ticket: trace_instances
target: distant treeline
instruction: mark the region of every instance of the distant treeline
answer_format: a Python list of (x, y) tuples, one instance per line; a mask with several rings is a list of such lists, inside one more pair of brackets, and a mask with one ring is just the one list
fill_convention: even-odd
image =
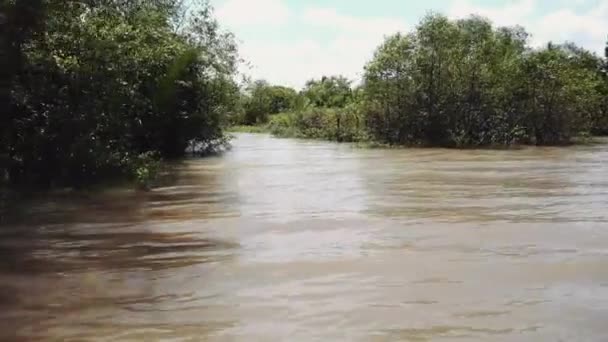
[(243, 84), (237, 82), (239, 57), (233, 36), (221, 29), (206, 1), (186, 0), (0, 0), (0, 183), (35, 186), (79, 186), (114, 177), (129, 177), (144, 183), (151, 178), (161, 158), (181, 157), (189, 146), (196, 146), (201, 153), (216, 151), (228, 142), (223, 129), (229, 125), (262, 125), (277, 135), (319, 138), (341, 141), (370, 141), (393, 144), (459, 147), (520, 144), (563, 144), (580, 135), (608, 133), (608, 81), (606, 60), (573, 44), (548, 44), (544, 49), (532, 49), (527, 45), (528, 34), (521, 28), (495, 28), (485, 19), (477, 17), (454, 21), (437, 14), (425, 17), (413, 32), (388, 36), (365, 68), (363, 81), (355, 86), (345, 77), (333, 76), (309, 81), (301, 91), (260, 81)]
[(389, 144), (457, 147), (498, 146), (517, 144), (553, 145), (570, 143), (576, 136), (608, 133), (608, 68), (606, 59), (571, 43), (558, 44), (548, 43), (543, 49), (534, 49), (528, 46), (528, 33), (521, 27), (495, 27), (486, 19), (474, 16), (461, 20), (450, 20), (444, 16), (432, 14), (424, 18), (412, 33), (390, 35), (376, 51), (373, 59), (366, 65), (362, 83), (355, 87), (344, 77), (326, 77), (308, 82), (302, 91), (270, 85), (262, 81), (253, 82), (242, 95), (240, 115), (232, 120), (239, 124), (265, 124), (274, 134), (346, 141), (368, 140)]

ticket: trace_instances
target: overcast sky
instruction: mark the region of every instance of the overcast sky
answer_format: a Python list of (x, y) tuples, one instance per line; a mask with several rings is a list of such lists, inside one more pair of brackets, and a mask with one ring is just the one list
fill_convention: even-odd
[(255, 79), (265, 79), (272, 83), (292, 86), (300, 89), (307, 79), (330, 75), (341, 74), (353, 79), (358, 79), (366, 62), (371, 58), (374, 50), (383, 40), (383, 36), (400, 31), (408, 31), (430, 10), (442, 13), (452, 18), (459, 18), (474, 13), (488, 17), (497, 25), (523, 25), (532, 35), (531, 44), (536, 45), (543, 44), (550, 40), (555, 42), (572, 41), (598, 53), (602, 52), (608, 33), (608, 0), (370, 0), (211, 0), (218, 18), (223, 26), (236, 34), (239, 41), (241, 55), (251, 66), (242, 70)]

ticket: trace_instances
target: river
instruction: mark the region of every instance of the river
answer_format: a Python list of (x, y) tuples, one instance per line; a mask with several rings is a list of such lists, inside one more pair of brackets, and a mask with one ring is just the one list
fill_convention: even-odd
[(232, 151), (221, 156), (177, 162), (162, 186), (146, 193), (118, 189), (97, 194), (54, 194), (41, 198), (0, 229), (0, 341), (428, 341), (432, 340), (551, 341), (601, 341), (608, 333), (608, 145), (509, 150), (363, 149), (346, 144), (273, 138), (265, 135), (237, 134)]

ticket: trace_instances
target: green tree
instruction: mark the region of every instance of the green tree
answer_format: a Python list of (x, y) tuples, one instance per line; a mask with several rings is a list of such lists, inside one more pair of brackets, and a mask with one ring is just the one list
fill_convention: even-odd
[[(105, 0), (73, 2), (55, 0), (35, 1), (16, 0), (2, 2), (3, 24), (10, 29), (2, 32), (1, 42), (5, 61), (12, 64), (8, 82), (3, 85), (3, 93), (9, 104), (9, 115), (3, 117), (1, 143), (9, 182), (18, 184), (79, 185), (110, 177), (142, 175), (146, 160), (160, 156), (170, 158), (182, 155), (190, 143), (198, 146), (200, 151), (208, 151), (226, 142), (223, 130), (226, 112), (234, 105), (238, 89), (234, 80), (238, 59), (236, 47), (232, 35), (221, 30), (205, 1), (189, 10), (172, 0), (136, 1)], [(176, 24), (177, 14), (187, 12), (178, 28)]]
[(605, 66), (605, 59), (589, 51), (582, 48), (571, 42), (567, 42), (556, 47), (564, 52), (567, 56), (569, 60), (575, 67), (586, 70), (597, 75), (597, 77), (600, 81), (596, 83), (596, 88), (594, 92), (600, 97), (596, 103), (596, 108), (588, 112), (589, 118), (589, 130), (595, 134), (608, 134), (608, 79), (604, 70)]
[(537, 144), (556, 144), (569, 141), (575, 135), (590, 129), (587, 117), (591, 117), (598, 108), (599, 95), (596, 90), (599, 83), (594, 70), (589, 70), (571, 59), (567, 53), (557, 48), (549, 47), (549, 48), (528, 54), (522, 64), (519, 77), (521, 89), (527, 90), (521, 96), (516, 99), (521, 105), (524, 122), (529, 137)]
[(595, 134), (608, 135), (608, 39), (604, 53), (604, 58), (602, 66), (600, 70), (600, 77), (603, 81), (600, 86), (598, 91), (601, 95), (603, 100), (602, 100), (600, 105), (600, 109), (597, 115), (594, 119), (593, 127), (593, 131)]
[(266, 123), (270, 115), (279, 113), (289, 111), (293, 108), (296, 102), (297, 93), (294, 89), (282, 86), (272, 86), (267, 81), (259, 80), (254, 82), (247, 87), (245, 95), (243, 99), (243, 104), (244, 116), (243, 123), (248, 125)]
[(302, 91), (302, 95), (309, 99), (310, 103), (314, 106), (318, 107), (333, 108), (344, 108), (352, 99), (351, 81), (342, 76), (331, 76), (329, 77), (324, 77), (319, 80), (309, 80)]
[(600, 95), (598, 91), (600, 85), (596, 58), (590, 53), (571, 44), (560, 46), (554, 44), (543, 50), (533, 51), (526, 46), (528, 35), (522, 28), (494, 28), (487, 19), (474, 16), (462, 20), (452, 21), (442, 15), (430, 14), (424, 18), (414, 31), (406, 35), (398, 34), (387, 38), (366, 67), (364, 79), (365, 94), (363, 108), (369, 133), (374, 139), (393, 144), (411, 144), (457, 146), (506, 145), (518, 142), (542, 144), (556, 144), (568, 142), (573, 136), (589, 130), (590, 118), (598, 112)]

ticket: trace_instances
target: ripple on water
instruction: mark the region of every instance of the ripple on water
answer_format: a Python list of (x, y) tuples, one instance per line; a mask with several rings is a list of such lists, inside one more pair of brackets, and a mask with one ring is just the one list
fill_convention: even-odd
[(601, 340), (608, 335), (608, 310), (608, 185), (608, 149), (605, 145), (562, 148), (524, 148), (517, 150), (359, 149), (349, 145), (245, 135), (237, 135), (232, 151), (218, 157), (177, 161), (160, 187), (148, 192), (110, 190), (97, 194), (65, 193), (50, 194), (15, 212), (0, 230), (0, 322), (0, 340), (128, 340), (291, 341), (330, 340), (367, 341), (426, 340)]

